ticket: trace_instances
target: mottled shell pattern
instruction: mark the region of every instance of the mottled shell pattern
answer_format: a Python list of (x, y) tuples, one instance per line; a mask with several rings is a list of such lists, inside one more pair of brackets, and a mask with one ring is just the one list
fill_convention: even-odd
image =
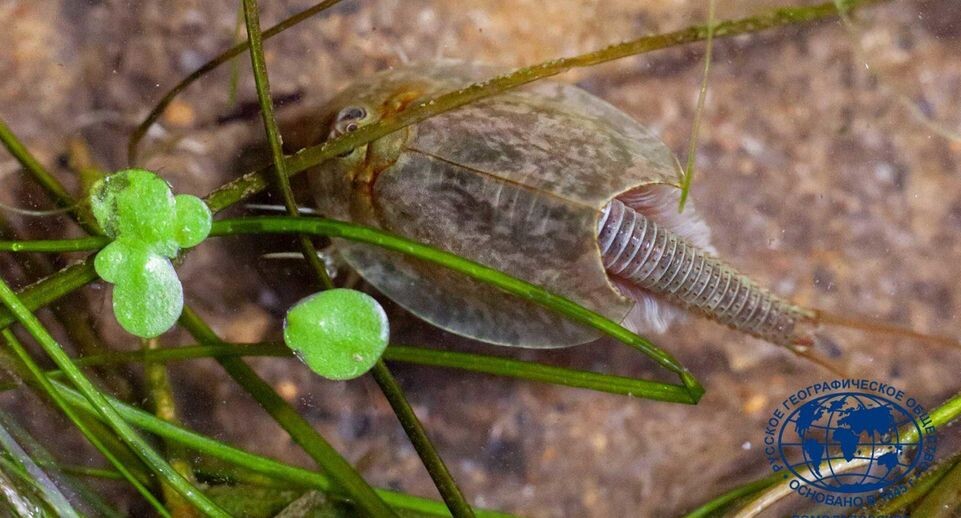
[[(638, 299), (642, 301), (633, 313), (655, 314), (661, 311), (651, 297), (615, 286), (604, 271), (597, 236), (602, 209), (616, 196), (648, 205), (648, 212), (664, 212), (665, 225), (705, 246), (708, 232), (702, 222), (677, 216), (676, 194), (680, 168), (671, 151), (650, 131), (604, 101), (574, 86), (545, 81), (489, 98), (428, 119), (319, 165), (308, 174), (320, 214), (386, 230), (460, 255), (551, 290), (617, 322), (625, 321)], [(445, 269), (371, 246), (338, 240), (336, 246), (346, 262), (378, 290), (424, 320), (454, 333), (495, 344), (539, 348), (562, 347), (594, 340), (599, 334), (535, 305)], [(310, 134), (299, 134), (299, 145), (317, 144), (332, 134), (351, 130), (350, 124), (370, 124), (413, 103), (493, 76), (496, 69), (444, 61), (428, 65), (415, 65), (379, 73), (348, 88), (328, 104), (323, 124), (313, 126)], [(664, 185), (653, 194), (637, 189)]]

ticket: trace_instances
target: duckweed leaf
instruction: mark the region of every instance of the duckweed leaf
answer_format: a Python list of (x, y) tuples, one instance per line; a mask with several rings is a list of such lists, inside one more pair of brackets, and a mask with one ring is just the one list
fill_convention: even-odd
[(188, 195), (177, 195), (175, 199), (176, 207), (176, 227), (174, 238), (179, 247), (186, 248), (195, 246), (204, 240), (210, 233), (212, 222), (212, 215), (207, 205), (197, 197)]
[(175, 324), (183, 309), (183, 293), (182, 286), (170, 260), (157, 254), (147, 254), (144, 263), (136, 264), (142, 257), (135, 256), (124, 262), (125, 269), (122, 281), (115, 284), (113, 295), (113, 308), (117, 320), (123, 328), (132, 334), (142, 337), (155, 337), (167, 331)]
[(172, 238), (175, 215), (175, 201), (170, 187), (166, 182), (149, 171), (141, 170), (128, 170), (119, 174), (129, 176), (129, 184), (121, 191), (116, 194), (117, 217), (119, 224), (119, 235), (133, 239), (138, 239), (148, 243), (159, 243)]
[(105, 177), (93, 186), (90, 197), (91, 211), (104, 232), (115, 240), (97, 254), (94, 264), (97, 273), (105, 280), (114, 284), (113, 305), (116, 319), (129, 333), (146, 338), (158, 336), (174, 325), (183, 308), (183, 288), (169, 259), (177, 256), (182, 247), (196, 246), (206, 238), (211, 229), (211, 212), (201, 199), (188, 195), (173, 196), (169, 184), (152, 172), (141, 169), (130, 169)]
[(113, 241), (105, 247), (96, 255), (94, 263), (95, 270), (99, 276), (109, 283), (116, 283), (121, 278), (122, 274), (124, 260), (127, 255), (125, 251), (130, 245), (117, 241)]
[(301, 300), (288, 311), (284, 324), (284, 341), (306, 365), (319, 375), (332, 380), (345, 380), (355, 378), (367, 372), (377, 362), (387, 345), (389, 337), (389, 323), (383, 309), (375, 299), (359, 291), (346, 289), (334, 289), (321, 292)]

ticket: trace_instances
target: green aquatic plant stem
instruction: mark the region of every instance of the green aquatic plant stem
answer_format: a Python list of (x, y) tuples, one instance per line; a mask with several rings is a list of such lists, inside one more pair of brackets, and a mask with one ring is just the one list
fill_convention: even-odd
[(99, 250), (111, 242), (111, 238), (104, 236), (89, 236), (84, 238), (53, 240), (9, 241), (0, 241), (0, 251), (7, 252), (18, 252), (25, 253), (29, 252), (44, 253), (66, 253)]
[[(290, 186), (282, 144), (282, 139), (277, 124), (270, 92), (269, 77), (263, 51), (263, 42), (260, 26), (258, 5), (256, 0), (243, 0), (243, 11), (248, 37), (251, 62), (262, 117), (270, 149), (277, 187), (281, 195), (289, 216), (299, 217), (299, 209)], [(333, 284), (327, 272), (325, 264), (321, 261), (313, 244), (307, 236), (300, 235), (298, 239), (305, 259), (319, 278), (323, 289), (333, 289)]]
[(43, 501), (61, 517), (72, 518), (79, 518), (79, 514), (54, 482), (37, 464), (6, 428), (0, 422), (0, 446), (7, 454), (6, 458), (0, 456), (2, 460), (10, 462), (15, 472), (23, 475), (25, 480), (29, 482), (36, 490)]
[[(400, 362), (435, 367), (457, 369), (471, 372), (623, 395), (673, 402), (687, 398), (686, 388), (677, 385), (546, 365), (540, 363), (479, 354), (397, 345), (392, 345), (384, 351), (383, 359), (389, 362)], [(80, 367), (87, 367), (146, 361), (167, 362), (228, 356), (259, 357), (292, 357), (290, 349), (281, 344), (263, 343), (259, 344), (227, 344), (210, 346), (200, 345), (167, 348), (154, 351), (115, 351), (105, 354), (76, 359), (74, 363)], [(59, 371), (50, 371), (48, 375), (60, 375)], [(0, 390), (12, 388), (16, 386), (0, 386)]]
[(150, 491), (104, 443), (98, 434), (91, 430), (83, 419), (75, 413), (72, 407), (68, 405), (61, 395), (15, 336), (11, 330), (3, 329), (1, 333), (7, 345), (19, 359), (18, 367), (27, 372), (18, 373), (26, 380), (37, 386), (43, 394), (50, 398), (96, 449), (106, 458), (161, 516), (169, 517), (170, 515), (163, 505)]
[[(956, 454), (951, 457), (942, 461), (937, 465), (922, 475), (921, 479), (914, 482), (908, 490), (888, 500), (883, 500), (876, 506), (859, 511), (856, 515), (861, 516), (885, 516), (894, 515), (899, 511), (905, 510), (909, 506), (927, 495), (950, 473), (956, 473), (960, 465), (961, 455)], [(930, 516), (931, 514), (924, 514), (915, 510), (914, 516)]]
[(374, 366), (371, 373), (381, 389), (411, 442), (424, 464), (431, 478), (451, 512), (454, 518), (471, 518), (475, 516), (474, 511), (466, 501), (462, 492), (454, 480), (443, 460), (434, 447), (396, 380), (381, 359)]
[(621, 395), (671, 402), (684, 402), (689, 395), (685, 387), (671, 384), (545, 365), (539, 363), (485, 355), (402, 346), (389, 346), (385, 352), (384, 360), (393, 361), (429, 366), (458, 369), (478, 373), (553, 384)]
[(40, 163), (16, 137), (4, 121), (0, 118), (0, 141), (13, 156), (52, 196), (56, 205), (62, 208), (68, 208), (72, 211), (76, 211), (76, 204), (70, 195), (64, 188)]
[[(157, 121), (163, 112), (176, 96), (183, 91), (191, 84), (222, 64), (243, 53), (248, 49), (248, 42), (244, 41), (235, 45), (201, 66), (178, 83), (164, 95), (154, 108), (132, 133), (128, 143), (128, 165), (133, 166), (137, 161), (137, 150), (139, 143), (153, 124)], [(325, 0), (306, 9), (282, 21), (263, 32), (263, 40), (269, 39), (323, 11), (339, 3), (342, 0)]]
[[(81, 512), (90, 510), (93, 515), (108, 518), (122, 518), (121, 514), (111, 506), (106, 503), (100, 495), (96, 493), (87, 485), (85, 481), (81, 480), (70, 471), (71, 466), (62, 466), (43, 445), (9, 415), (0, 411), (0, 423), (21, 443), (34, 459), (37, 465), (46, 470), (58, 483), (66, 491), (76, 498), (76, 502), (86, 504), (86, 508), (81, 508)], [(125, 480), (123, 475), (114, 470), (104, 469), (111, 472), (116, 480)], [(10, 358), (9, 352), (3, 356)]]
[(631, 332), (614, 322), (567, 299), (553, 294), (542, 288), (451, 253), (443, 251), (374, 229), (338, 221), (318, 218), (254, 217), (248, 218), (223, 220), (214, 223), (211, 235), (263, 234), (276, 233), (298, 233), (343, 238), (375, 245), (407, 255), (432, 262), (492, 285), (521, 298), (537, 303), (561, 313), (574, 321), (594, 328), (639, 350), (667, 369), (679, 375), (688, 391), (688, 396), (683, 403), (695, 403), (703, 393), (703, 389), (692, 375), (669, 354), (642, 337)]
[(98, 230), (90, 221), (86, 220), (79, 206), (58, 180), (37, 160), (14, 134), (2, 119), (0, 119), (0, 141), (12, 155), (24, 168), (53, 198), (56, 205), (65, 209), (69, 209), (75, 220), (88, 234), (99, 234)]
[(709, 73), (712, 61), (714, 37), (716, 0), (708, 0), (708, 11), (706, 47), (704, 59), (704, 66), (691, 133), (686, 164), (680, 184), (680, 195), (678, 212), (683, 212), (689, 193), (695, 170), (696, 153), (702, 118), (708, 87)]
[[(351, 498), (366, 514), (377, 517), (386, 516), (395, 516), (395, 514), (343, 457), (301, 416), (241, 359), (237, 357), (221, 357), (217, 360), (233, 379), (245, 389), (277, 422), (291, 437)], [(190, 307), (185, 307), (179, 323), (196, 339), (204, 345), (213, 346), (225, 345), (220, 339), (200, 318)]]
[[(756, 497), (744, 504), (734, 515), (739, 518), (747, 518), (756, 516), (775, 503), (793, 492), (788, 485), (788, 480), (782, 479), (780, 483), (758, 493)], [(938, 428), (948, 425), (961, 415), (961, 393), (958, 393), (947, 400), (935, 409), (929, 412), (929, 416), (933, 427)], [(904, 443), (916, 442), (919, 438), (918, 430), (914, 425), (909, 423), (898, 433)], [(855, 459), (839, 464), (833, 464), (832, 469), (839, 473), (846, 471), (864, 463), (864, 459)]]
[(167, 482), (196, 507), (209, 516), (228, 516), (225, 512), (208, 499), (201, 492), (182, 477), (159, 455), (124, 421), (105, 397), (80, 371), (50, 334), (46, 330), (37, 318), (18, 298), (11, 288), (0, 278), (0, 300), (27, 330), (65, 375), (84, 395), (113, 430), (150, 468)]
[[(619, 325), (562, 297), (553, 294), (544, 289), (512, 277), (498, 271), (449, 253), (374, 229), (338, 221), (318, 218), (258, 217), (217, 221), (212, 228), (211, 235), (227, 235), (268, 233), (307, 234), (344, 238), (373, 244), (437, 263), (484, 282), (489, 283), (520, 297), (543, 305), (561, 313), (576, 321), (597, 329), (641, 351), (666, 368), (680, 375), (686, 390), (679, 399), (675, 397), (679, 394), (656, 387), (652, 395), (656, 399), (675, 402), (696, 403), (703, 393), (703, 389), (693, 376), (670, 355), (642, 337), (628, 331)], [(0, 313), (0, 326), (4, 316)]]
[[(809, 7), (792, 7), (773, 10), (767, 13), (734, 20), (726, 20), (713, 25), (700, 25), (677, 31), (642, 37), (577, 56), (553, 60), (529, 67), (521, 68), (509, 73), (416, 103), (406, 110), (316, 146), (305, 149), (287, 158), (288, 173), (292, 176), (356, 147), (433, 116), (538, 80), (556, 75), (574, 68), (587, 67), (630, 56), (704, 40), (713, 27), (713, 38), (723, 38), (761, 31), (780, 26), (797, 24), (836, 16), (838, 11), (833, 1)], [(259, 170), (247, 174), (215, 190), (205, 198), (213, 212), (218, 212), (265, 189), (269, 183), (268, 170)], [(850, 0), (849, 9), (890, 0)]]
[[(154, 412), (157, 417), (173, 424), (179, 424), (173, 392), (165, 364), (147, 361), (144, 365), (145, 381)], [(178, 444), (166, 440), (163, 445), (164, 453), (169, 464), (182, 476), (192, 484), (196, 484), (196, 479), (186, 451)], [(189, 518), (196, 516), (195, 509), (172, 487), (166, 483), (162, 483), (161, 487), (165, 501), (169, 507), (173, 515), (179, 518)], [(158, 337), (148, 339), (141, 339), (141, 351), (159, 350), (160, 346)]]
[[(283, 480), (294, 485), (316, 489), (326, 493), (332, 493), (348, 500), (350, 496), (334, 484), (323, 474), (292, 466), (232, 447), (210, 438), (165, 422), (146, 412), (110, 398), (110, 401), (124, 418), (135, 426), (158, 436), (181, 443), (185, 446), (208, 455), (278, 480)], [(376, 490), (380, 497), (389, 504), (399, 509), (438, 516), (448, 516), (449, 512), (444, 504), (436, 501), (387, 490)], [(70, 404), (91, 414), (96, 412), (95, 408), (80, 394), (61, 383), (53, 381), (63, 396)], [(510, 517), (508, 514), (489, 511), (478, 511), (478, 517)]]
[(917, 504), (912, 511), (912, 516), (923, 517), (934, 517), (949, 518), (958, 516), (959, 508), (961, 504), (961, 465), (956, 464), (941, 477), (941, 478)]
[(779, 473), (775, 473), (764, 478), (756, 480), (740, 485), (705, 503), (684, 516), (684, 518), (706, 518), (723, 515), (723, 511), (733, 505), (738, 501), (744, 498), (755, 494), (774, 485), (783, 480), (783, 474)]
[[(40, 308), (90, 283), (98, 278), (93, 266), (93, 257), (65, 268), (54, 274), (21, 289), (18, 294), (24, 306), (32, 310)], [(8, 326), (17, 320), (13, 313), (5, 307), (0, 307), (0, 328)]]
[[(0, 501), (0, 510), (6, 511), (3, 516), (25, 516), (29, 517), (38, 516), (55, 516), (58, 512), (44, 497), (42, 485), (33, 475), (24, 469), (23, 465), (13, 461), (8, 455), (0, 455), (0, 485), (3, 489)], [(79, 516), (74, 509), (70, 508), (62, 514), (72, 517)]]

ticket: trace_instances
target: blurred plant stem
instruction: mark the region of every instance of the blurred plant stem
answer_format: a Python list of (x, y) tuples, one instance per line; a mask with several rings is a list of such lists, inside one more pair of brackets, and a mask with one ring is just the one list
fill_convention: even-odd
[[(180, 422), (177, 416), (176, 405), (166, 366), (162, 363), (147, 361), (144, 365), (146, 385), (155, 415), (159, 418), (169, 423), (180, 426)], [(181, 445), (164, 440), (164, 455), (172, 467), (193, 485), (197, 482), (190, 462), (188, 453)], [(196, 509), (192, 506), (169, 484), (163, 483), (162, 488), (164, 499), (172, 515), (176, 518), (193, 518), (199, 516)], [(159, 338), (141, 339), (142, 351), (160, 350)]]

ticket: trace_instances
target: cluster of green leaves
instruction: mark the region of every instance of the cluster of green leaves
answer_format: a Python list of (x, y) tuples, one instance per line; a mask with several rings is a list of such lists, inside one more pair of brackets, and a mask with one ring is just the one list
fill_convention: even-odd
[[(209, 515), (225, 514), (210, 490), (200, 491), (193, 481), (174, 470), (130, 427), (135, 427), (240, 469), (231, 475), (246, 480), (253, 474), (290, 487), (315, 489), (373, 516), (391, 516), (400, 511), (429, 515), (494, 515), (468, 506), (383, 362), (375, 361), (372, 372), (442, 494), (445, 504), (388, 491), (372, 489), (329, 444), (240, 359), (244, 355), (285, 353), (283, 348), (223, 343), (190, 307), (185, 307), (179, 323), (201, 343), (198, 347), (152, 350), (131, 354), (107, 353), (78, 360), (69, 358), (31, 312), (94, 280), (94, 268), (118, 286), (153, 289), (158, 280), (139, 280), (130, 272), (159, 257), (168, 262), (179, 250), (203, 239), (192, 225), (200, 220), (198, 203), (185, 201), (184, 211), (191, 214), (179, 220), (178, 204), (166, 185), (163, 197), (154, 181), (137, 173), (138, 181), (128, 180), (111, 187), (109, 181), (94, 190), (95, 216), (113, 242), (97, 236), (76, 240), (0, 243), (1, 250), (49, 252), (104, 249), (96, 257), (46, 278), (17, 294), (0, 281), (0, 297), (8, 311), (0, 314), (0, 325), (7, 326), (18, 320), (56, 363), (60, 373), (44, 373), (8, 331), (3, 335), (14, 354), (0, 353), (0, 359), (38, 392), (54, 402), (114, 466), (116, 476), (127, 479), (163, 517), (170, 514), (142, 481), (145, 473), (155, 473), (189, 503)], [(523, 69), (416, 105), (394, 117), (288, 157), (279, 152), (279, 136), (273, 119), (261, 41), (339, 2), (325, 1), (260, 34), (255, 1), (245, 0), (243, 9), (250, 39), (200, 68), (167, 95), (133, 135), (128, 149), (133, 164), (139, 140), (173, 97), (206, 72), (249, 49), (274, 160), (272, 169), (252, 172), (219, 188), (203, 200), (214, 214), (268, 187), (271, 173), (289, 208), (293, 209), (287, 178), (338, 154), (436, 114), (566, 70), (690, 42), (746, 33), (838, 15), (833, 2), (809, 7), (780, 9), (761, 15), (642, 38), (587, 54)], [(634, 347), (680, 377), (680, 384), (645, 381), (478, 355), (393, 346), (384, 351), (384, 358), (586, 388), (673, 402), (696, 403), (704, 391), (693, 376), (664, 350), (610, 321), (548, 291), (445, 252), (367, 228), (336, 221), (296, 217), (295, 210), (287, 218), (246, 218), (216, 222), (210, 229), (213, 235), (291, 233), (303, 236), (304, 252), (311, 257), (308, 235), (341, 237), (375, 244), (448, 267), (548, 307)], [(123, 361), (163, 361), (213, 356), (321, 466), (324, 474), (287, 465), (239, 450), (106, 396), (88, 380), (79, 367)], [(326, 369), (336, 365), (332, 378), (375, 359), (385, 343), (385, 322), (370, 301), (352, 296), (352, 318), (363, 320), (367, 330), (362, 340), (348, 340), (350, 348), (366, 342), (362, 349), (336, 361), (304, 353), (311, 338), (300, 328), (303, 321), (317, 322), (330, 317), (325, 298), (344, 295), (327, 291), (293, 310), (287, 321), (288, 340), (308, 363)], [(75, 207), (75, 202), (0, 121), (0, 140), (62, 207)], [(166, 213), (174, 224), (159, 233), (148, 229), (138, 214), (126, 223), (121, 206), (134, 202), (129, 188), (136, 184), (159, 206), (147, 219)], [(128, 321), (143, 321), (145, 306), (133, 296), (121, 295), (121, 307), (135, 307)], [(952, 399), (936, 413), (939, 425), (961, 414), (961, 405)], [(153, 336), (162, 325), (139, 328), (141, 336)], [(737, 494), (739, 498), (767, 485), (755, 485)], [(73, 388), (51, 377), (64, 374)], [(322, 286), (329, 287), (329, 280), (318, 270)], [(160, 289), (173, 294), (170, 281)], [(873, 3), (854, 0), (848, 7)], [(133, 460), (117, 457), (133, 451)]]
[(124, 329), (137, 336), (147, 338), (158, 336), (171, 328), (179, 317), (183, 307), (183, 289), (170, 260), (178, 255), (181, 249), (195, 246), (204, 240), (210, 232), (212, 217), (209, 209), (199, 198), (189, 195), (173, 195), (168, 184), (152, 172), (141, 169), (129, 169), (103, 178), (93, 186), (90, 196), (91, 209), (103, 232), (114, 240), (97, 254), (94, 265), (101, 278), (114, 284), (113, 307), (118, 321)]

